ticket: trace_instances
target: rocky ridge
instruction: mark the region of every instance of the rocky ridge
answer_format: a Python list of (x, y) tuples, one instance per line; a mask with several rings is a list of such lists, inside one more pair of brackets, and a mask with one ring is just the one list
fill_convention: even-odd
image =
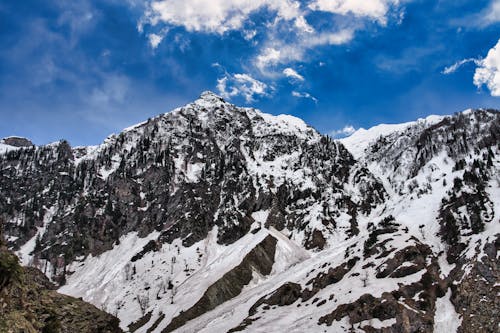
[[(500, 203), (499, 112), (492, 110), (472, 110), (445, 117), (433, 117), (406, 124), (362, 130), (341, 141), (332, 140), (290, 116), (271, 116), (250, 108), (239, 108), (210, 93), (204, 93), (197, 101), (111, 136), (101, 146), (72, 148), (65, 140), (48, 146), (15, 148), (0, 155), (0, 213), (11, 248), (17, 251), (24, 263), (41, 269), (67, 293), (84, 299), (120, 317), (122, 328), (138, 332), (289, 331), (374, 332), (495, 331), (497, 323), (485, 314), (500, 311), (492, 290), (497, 289)], [(257, 252), (268, 264), (261, 268), (253, 259)]]

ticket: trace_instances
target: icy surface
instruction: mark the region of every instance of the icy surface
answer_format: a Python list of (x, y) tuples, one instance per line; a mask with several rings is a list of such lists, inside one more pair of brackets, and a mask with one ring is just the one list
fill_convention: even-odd
[(454, 307), (450, 300), (451, 294), (453, 293), (449, 289), (445, 296), (437, 299), (436, 304), (436, 311), (434, 319), (434, 332), (443, 332), (456, 333), (458, 328), (461, 324), (462, 320), (456, 312)]

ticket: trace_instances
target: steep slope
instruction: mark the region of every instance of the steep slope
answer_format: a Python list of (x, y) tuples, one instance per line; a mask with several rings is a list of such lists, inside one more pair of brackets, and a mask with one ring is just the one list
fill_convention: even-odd
[(15, 255), (0, 247), (0, 274), (1, 278), (0, 289), (0, 332), (61, 332), (116, 333), (122, 332), (118, 325), (118, 319), (81, 300), (57, 293), (53, 284), (38, 270), (34, 268), (21, 268), (17, 262)]
[(492, 331), (496, 330), (498, 263), (500, 201), (499, 112), (491, 110), (469, 111), (447, 117), (431, 117), (416, 122), (361, 131), (340, 142), (322, 136), (300, 120), (289, 116), (271, 116), (250, 108), (239, 108), (210, 93), (204, 93), (197, 101), (109, 137), (101, 146), (73, 148), (65, 141), (47, 146), (19, 148), (0, 155), (0, 210), (10, 245), (21, 256), (24, 263), (39, 267), (52, 279), (61, 285), (60, 291), (84, 299), (120, 317), (122, 327), (132, 332), (260, 332), (277, 331), (304, 332), (391, 332)]
[[(360, 160), (366, 163), (370, 171), (382, 179), (391, 198), (386, 202), (386, 209), (407, 226), (409, 232), (422, 242), (426, 243), (437, 257), (442, 277), (451, 290), (446, 295), (452, 302), (448, 308), (456, 309), (461, 318), (453, 328), (438, 326), (442, 329), (463, 332), (478, 330), (486, 332), (495, 331), (498, 323), (494, 316), (500, 309), (494, 290), (498, 291), (499, 276), (497, 251), (500, 245), (500, 197), (499, 158), (500, 118), (497, 110), (468, 110), (449, 117), (433, 117), (404, 126), (390, 133), (376, 137), (372, 136), (358, 152)], [(348, 147), (352, 146), (356, 139), (347, 138), (341, 141)]]

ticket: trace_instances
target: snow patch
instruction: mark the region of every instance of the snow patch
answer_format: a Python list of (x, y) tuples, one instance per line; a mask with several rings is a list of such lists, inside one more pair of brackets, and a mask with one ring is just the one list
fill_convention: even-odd
[(454, 307), (450, 300), (451, 294), (451, 290), (448, 290), (445, 296), (441, 298), (437, 298), (435, 307), (434, 326), (434, 332), (446, 332), (453, 333), (458, 331), (456, 330), (460, 327), (462, 320), (456, 312)]

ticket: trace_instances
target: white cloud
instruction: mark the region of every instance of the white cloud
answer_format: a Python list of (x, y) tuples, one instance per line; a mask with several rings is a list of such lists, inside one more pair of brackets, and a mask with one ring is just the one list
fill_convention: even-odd
[(484, 21), (483, 25), (487, 25), (495, 23), (500, 22), (500, 0), (493, 0), (493, 1), (489, 7), (483, 12), (484, 16)]
[(387, 14), (391, 5), (397, 5), (400, 0), (325, 0), (314, 0), (309, 6), (310, 9), (317, 11), (323, 11), (343, 15), (352, 14), (361, 17), (365, 16), (385, 24)]
[(152, 33), (148, 35), (149, 42), (152, 48), (155, 49), (157, 48), (163, 39), (163, 36), (157, 35), (159, 34)]
[(336, 32), (327, 32), (310, 35), (299, 38), (293, 43), (288, 43), (281, 40), (277, 37), (268, 42), (267, 45), (256, 58), (255, 63), (256, 68), (259, 69), (260, 73), (266, 76), (273, 76), (275, 75), (268, 70), (280, 64), (287, 64), (298, 61), (303, 61), (308, 51), (316, 47), (324, 45), (338, 45), (346, 43), (353, 39), (354, 32), (350, 28)]
[(319, 34), (305, 40), (304, 45), (309, 48), (324, 45), (339, 45), (344, 44), (352, 40), (355, 32), (351, 29), (345, 29), (335, 32), (331, 32)]
[(303, 16), (299, 16), (295, 21), (295, 26), (300, 30), (308, 33), (312, 33), (315, 31), (313, 27), (309, 25), (309, 24)]
[(487, 55), (484, 59), (480, 61), (478, 67), (475, 72), (474, 77), (474, 84), (479, 88), (485, 84), (490, 91), (491, 95), (496, 97), (500, 97), (500, 38), (496, 45), (491, 49), (489, 51)]
[(480, 12), (476, 14), (466, 16), (462, 19), (458, 20), (459, 24), (466, 26), (470, 26), (474, 27), (483, 28), (496, 23), (500, 22), (500, 0), (492, 0), (490, 4)]
[(279, 63), (281, 58), (281, 51), (271, 47), (268, 47), (263, 50), (261, 54), (259, 54), (256, 58), (256, 66), (261, 72), (265, 72), (266, 68), (275, 65)]
[(335, 137), (339, 137), (352, 135), (356, 130), (352, 125), (347, 125), (340, 129), (329, 132), (330, 136)]
[(500, 0), (493, 0), (482, 10), (473, 14), (465, 15), (458, 19), (453, 20), (452, 23), (457, 26), (460, 31), (464, 27), (469, 27), (482, 29), (496, 23), (500, 22)]
[(218, 80), (217, 88), (221, 96), (228, 99), (232, 97), (240, 95), (244, 97), (247, 103), (253, 102), (256, 96), (262, 97), (263, 96), (268, 96), (270, 89), (268, 85), (260, 81), (255, 79), (247, 74), (227, 74)]
[[(384, 25), (393, 7), (410, 0), (278, 0), (148, 0), (143, 16), (138, 24), (139, 33), (146, 33), (153, 49), (159, 45), (164, 34), (157, 32), (172, 27), (183, 27), (189, 32), (210, 33), (222, 36), (231, 31), (239, 31), (243, 39), (255, 48), (242, 63), (243, 68), (252, 75), (269, 79), (277, 79), (283, 76), (283, 68), (289, 67), (295, 62), (307, 62), (312, 50), (322, 46), (347, 44), (352, 40), (356, 32), (366, 26), (363, 22), (368, 19)], [(319, 13), (349, 16), (348, 20), (333, 17), (316, 27), (312, 21), (308, 22), (307, 17)], [(262, 15), (263, 20), (252, 21), (252, 14), (266, 10), (268, 15)]]
[(481, 60), (476, 59), (472, 58), (467, 58), (469, 59), (465, 59), (458, 61), (452, 65), (445, 68), (444, 69), (442, 72), (442, 74), (448, 75), (456, 72), (459, 68), (468, 63), (472, 62), (476, 64), (476, 65), (480, 65), (481, 61)]
[(304, 98), (313, 100), (316, 104), (318, 102), (317, 98), (316, 98), (309, 93), (306, 92), (302, 92), (292, 91), (292, 96), (299, 98)]
[(155, 25), (161, 22), (177, 26), (184, 26), (188, 31), (211, 32), (222, 34), (231, 30), (237, 30), (243, 27), (250, 14), (262, 9), (266, 9), (276, 13), (278, 19), (290, 21), (294, 21), (298, 20), (297, 26), (304, 26), (305, 21), (301, 14), (299, 9), (300, 5), (299, 1), (287, 0), (276, 1), (272, 0), (213, 0), (209, 1), (203, 0), (159, 0), (152, 1), (146, 14), (146, 20)]
[(283, 74), (287, 77), (296, 80), (300, 81), (304, 81), (304, 77), (295, 71), (294, 69), (290, 68), (286, 68), (283, 70)]
[(252, 40), (257, 34), (257, 31), (253, 29), (254, 30), (247, 30), (243, 31), (243, 37), (248, 41)]

